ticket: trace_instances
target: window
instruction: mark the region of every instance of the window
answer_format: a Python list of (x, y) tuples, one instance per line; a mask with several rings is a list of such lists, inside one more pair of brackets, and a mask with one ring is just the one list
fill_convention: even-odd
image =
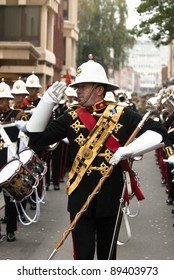
[(66, 65), (66, 38), (64, 36), (64, 53), (63, 64)]
[(33, 45), (38, 46), (40, 45), (40, 7), (36, 6), (4, 6), (6, 7), (0, 6), (0, 41), (28, 41), (32, 43)]
[(68, 10), (69, 4), (69, 0), (64, 0), (63, 3), (63, 14), (64, 20), (68, 20), (69, 18), (69, 8)]

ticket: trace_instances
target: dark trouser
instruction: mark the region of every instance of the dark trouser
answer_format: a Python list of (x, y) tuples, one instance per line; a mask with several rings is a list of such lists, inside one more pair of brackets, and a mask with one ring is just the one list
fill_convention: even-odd
[(50, 181), (52, 181), (54, 185), (58, 185), (59, 186), (61, 179), (63, 179), (65, 174), (67, 165), (67, 161), (68, 151), (69, 145), (61, 141), (58, 145), (54, 150), (49, 152), (47, 156), (47, 168), (48, 166), (46, 177), (46, 183), (50, 185)]
[(174, 182), (171, 181), (174, 179), (174, 176), (171, 172), (173, 168), (174, 167), (169, 164), (167, 164), (167, 172), (169, 185), (169, 189), (168, 198), (172, 198), (173, 202), (174, 200)]
[(66, 171), (67, 163), (67, 158), (69, 145), (61, 141), (58, 146), (52, 153), (52, 174), (53, 184), (55, 184), (59, 186), (61, 179), (63, 179)]
[(11, 202), (10, 197), (9, 197), (5, 195), (4, 194), (5, 204), (5, 214), (7, 218), (7, 220), (6, 229), (7, 233), (16, 231), (17, 229), (17, 212), (16, 207), (14, 202)]
[[(74, 251), (74, 259), (79, 260), (90, 260), (94, 259), (95, 249), (96, 244), (96, 249), (97, 259), (102, 260), (107, 260), (108, 258), (112, 241), (115, 224), (116, 216), (97, 218), (93, 217), (87, 218), (89, 217), (82, 216), (77, 223), (75, 227), (72, 232)], [(113, 251), (112, 259), (116, 259), (116, 244)], [(71, 222), (74, 218), (71, 215)], [(116, 239), (117, 241), (118, 235)]]

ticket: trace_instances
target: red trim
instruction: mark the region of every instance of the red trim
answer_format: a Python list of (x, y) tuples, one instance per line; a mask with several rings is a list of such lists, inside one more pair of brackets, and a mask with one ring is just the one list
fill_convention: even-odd
[(11, 110), (11, 108), (9, 106), (4, 109), (2, 109), (1, 108), (0, 113), (5, 113)]
[(23, 101), (24, 104), (27, 105), (31, 105), (27, 98), (24, 98)]

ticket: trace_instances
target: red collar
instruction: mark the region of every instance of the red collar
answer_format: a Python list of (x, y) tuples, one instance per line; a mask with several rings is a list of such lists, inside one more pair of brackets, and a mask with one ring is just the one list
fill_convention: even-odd
[(24, 104), (18, 104), (20, 105), (15, 104), (14, 109), (21, 109), (27, 106), (23, 103)]
[(34, 101), (38, 99), (38, 96), (26, 96), (26, 100), (27, 99), (30, 101)]
[(8, 105), (8, 107), (4, 109), (0, 109), (0, 113), (6, 113), (7, 112), (11, 109)]
[(107, 105), (105, 100), (101, 100), (103, 101), (100, 101), (96, 103), (91, 106), (86, 107), (86, 110), (90, 112), (97, 111), (98, 111), (106, 107)]

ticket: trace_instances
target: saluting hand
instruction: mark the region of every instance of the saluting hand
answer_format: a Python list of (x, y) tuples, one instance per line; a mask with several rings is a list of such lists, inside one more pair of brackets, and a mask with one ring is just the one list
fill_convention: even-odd
[(59, 104), (60, 100), (61, 100), (63, 95), (64, 95), (64, 92), (67, 86), (65, 82), (60, 82), (56, 81), (52, 86), (50, 86), (44, 94), (42, 98), (46, 103), (51, 104), (56, 103), (54, 104)]

